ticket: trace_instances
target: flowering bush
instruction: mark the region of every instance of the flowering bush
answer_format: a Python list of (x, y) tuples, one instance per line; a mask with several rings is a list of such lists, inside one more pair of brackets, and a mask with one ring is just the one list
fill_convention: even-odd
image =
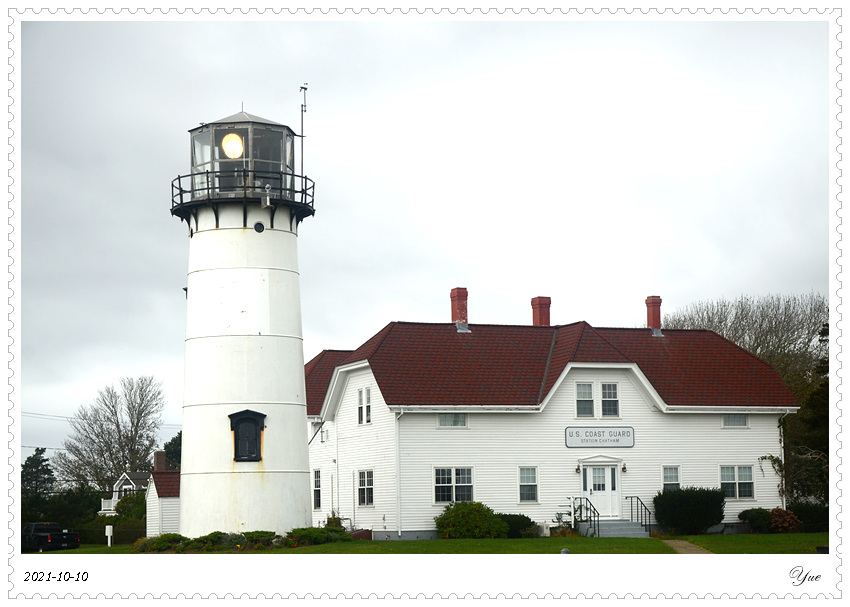
[(444, 512), (435, 518), (439, 538), (448, 539), (493, 538), (506, 538), (510, 526), (482, 502), (458, 502), (447, 505)]
[(802, 527), (802, 522), (790, 511), (779, 508), (776, 508), (770, 511), (770, 531), (773, 533), (796, 533), (801, 531)]

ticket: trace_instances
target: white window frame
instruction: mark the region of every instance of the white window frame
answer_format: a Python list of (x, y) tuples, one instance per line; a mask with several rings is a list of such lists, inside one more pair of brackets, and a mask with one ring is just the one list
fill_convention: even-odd
[[(465, 429), (469, 427), (468, 414), (466, 413), (452, 413), (444, 412), (442, 413), (437, 413), (437, 428), (444, 429)], [(463, 424), (446, 424), (442, 423), (444, 420), (444, 416), (452, 416), (452, 418), (456, 420), (458, 416), (463, 416)]]
[[(731, 500), (755, 500), (754, 466), (750, 465), (739, 465), (721, 465), (719, 469), (720, 486), (725, 492), (726, 488), (724, 485), (734, 485), (735, 495), (726, 495), (726, 499)], [(751, 495), (741, 497), (741, 493), (740, 488), (742, 484), (747, 484), (751, 486)], [(749, 468), (749, 478), (742, 479), (741, 471)], [(728, 472), (732, 470), (732, 480), (729, 479)], [(724, 481), (724, 472), (728, 473)]]
[[(433, 505), (447, 505), (455, 502), (457, 497), (456, 490), (457, 487), (470, 487), (470, 499), (465, 501), (474, 501), (475, 498), (474, 481), (475, 476), (474, 467), (470, 466), (453, 466), (446, 465), (442, 466), (433, 466), (432, 471), (432, 495)], [(436, 495), (438, 486), (443, 487), (451, 487), (451, 500), (442, 500), (438, 501)], [(450, 470), (450, 483), (437, 483), (437, 470)], [(469, 470), (469, 483), (458, 483), (458, 470)]]
[(357, 419), (358, 425), (371, 425), (371, 388), (369, 387), (358, 389), (357, 404)]
[(374, 475), (373, 470), (369, 469), (370, 470), (362, 470), (358, 471), (358, 507), (374, 507)]
[(313, 510), (321, 510), (321, 469), (313, 469)]
[[(575, 415), (576, 419), (595, 419), (595, 414), (594, 383), (587, 381), (577, 381), (575, 384)], [(580, 414), (579, 409), (579, 400), (585, 402), (589, 399), (579, 399), (579, 386), (590, 386), (590, 393), (591, 413), (588, 415)]]
[[(721, 427), (725, 429), (749, 429), (749, 415), (747, 414), (733, 413), (735, 414), (723, 414), (721, 417)], [(743, 418), (743, 424), (739, 424), (735, 423), (731, 424), (726, 422), (742, 418)]]
[[(600, 414), (601, 418), (618, 419), (621, 417), (621, 402), (619, 386), (619, 382), (611, 381), (600, 382)], [(613, 415), (605, 413), (605, 400), (615, 400), (617, 404), (617, 409), (616, 414)], [(616, 391), (616, 399), (605, 399), (605, 386), (613, 386)]]
[[(675, 489), (681, 488), (681, 469), (680, 465), (662, 465), (661, 475), (662, 485), (662, 492), (667, 491), (667, 485), (676, 485)], [(667, 479), (666, 472), (668, 470), (675, 470), (676, 476), (675, 482)]]
[[(539, 471), (538, 466), (517, 466), (517, 481), (518, 485), (517, 502), (519, 504), (524, 504), (539, 503)], [(534, 487), (534, 499), (523, 499), (523, 493), (522, 488), (532, 486)], [(533, 470), (534, 477), (533, 484), (527, 477), (523, 483), (523, 471)]]

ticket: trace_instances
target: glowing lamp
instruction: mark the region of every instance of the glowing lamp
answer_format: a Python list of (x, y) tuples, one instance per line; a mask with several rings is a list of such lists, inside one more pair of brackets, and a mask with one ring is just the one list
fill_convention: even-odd
[(234, 133), (229, 133), (222, 139), (221, 146), (226, 156), (231, 159), (235, 159), (239, 158), (243, 155), (244, 149), (242, 138), (238, 135)]

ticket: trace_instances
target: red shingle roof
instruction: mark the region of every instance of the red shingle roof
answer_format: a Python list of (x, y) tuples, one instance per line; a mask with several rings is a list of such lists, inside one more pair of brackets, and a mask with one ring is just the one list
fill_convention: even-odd
[(308, 379), (308, 413), (318, 415), (334, 366), (367, 359), (387, 405), (476, 406), (535, 406), (543, 400), (569, 362), (635, 363), (668, 406), (741, 406), (798, 407), (776, 372), (769, 365), (711, 331), (664, 330), (664, 337), (653, 337), (650, 329), (593, 328), (585, 322), (556, 326), (469, 325), (471, 333), (458, 333), (455, 325), (392, 322), (354, 352), (325, 351), (305, 366)]
[(321, 410), (327, 389), (335, 367), (344, 361), (353, 351), (347, 350), (324, 350), (305, 365), (306, 402), (307, 408), (307, 415), (319, 415)]
[(156, 471), (151, 473), (152, 479), (156, 489), (158, 498), (180, 497), (180, 472), (169, 470), (167, 471)]

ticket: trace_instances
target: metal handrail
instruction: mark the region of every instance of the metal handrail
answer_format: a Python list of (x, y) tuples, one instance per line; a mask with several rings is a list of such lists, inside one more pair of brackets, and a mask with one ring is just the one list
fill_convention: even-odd
[[(258, 171), (246, 169), (209, 171), (178, 176), (172, 182), (172, 214), (177, 210), (199, 204), (204, 204), (210, 200), (239, 198), (248, 199), (261, 199), (267, 196), (274, 203), (297, 208), (303, 216), (314, 214), (314, 197), (315, 183), (307, 177), (285, 172)], [(223, 179), (235, 179), (232, 185), (222, 185)], [(266, 185), (272, 186), (266, 191)]]
[(591, 536), (599, 537), (600, 524), (599, 523), (599, 513), (590, 500), (586, 497), (578, 497), (574, 500), (579, 504), (576, 508), (576, 521), (590, 521), (590, 528), (592, 532)]
[(630, 521), (637, 522), (643, 526), (647, 533), (651, 533), (651, 523), (652, 515), (649, 509), (641, 499), (639, 496), (627, 496), (623, 499), (629, 500), (630, 504)]

